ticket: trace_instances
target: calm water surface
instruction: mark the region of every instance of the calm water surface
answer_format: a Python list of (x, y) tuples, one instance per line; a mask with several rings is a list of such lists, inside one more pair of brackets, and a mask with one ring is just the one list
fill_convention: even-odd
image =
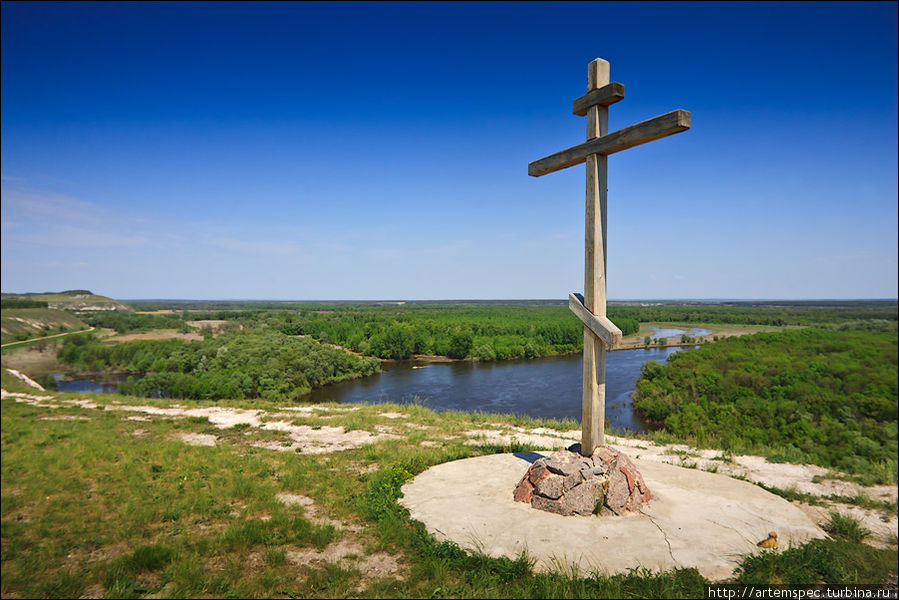
[(673, 340), (680, 337), (681, 335), (686, 334), (691, 337), (700, 337), (708, 335), (713, 332), (710, 330), (699, 328), (692, 328), (688, 330), (669, 328), (651, 327), (647, 326), (646, 328), (655, 331), (650, 337), (654, 339), (665, 338), (672, 338)]
[[(384, 373), (377, 376), (344, 382), (316, 390), (303, 398), (313, 402), (377, 403), (388, 402), (409, 403), (417, 397), (424, 405), (437, 410), (453, 409), (458, 410), (523, 414), (544, 418), (570, 418), (581, 421), (582, 356), (577, 355), (529, 360), (506, 361), (493, 363), (462, 362), (423, 364), (404, 362), (383, 364)], [(646, 426), (633, 412), (631, 396), (643, 362), (653, 359), (663, 364), (671, 354), (683, 349), (672, 347), (618, 351), (607, 353), (606, 415), (614, 429), (644, 431)]]
[(125, 381), (128, 376), (124, 374), (119, 374), (115, 375), (111, 375), (106, 378), (100, 379), (88, 379), (64, 380), (61, 375), (55, 375), (57, 391), (64, 392), (99, 393), (117, 393), (118, 384)]
[[(408, 403), (417, 400), (435, 410), (456, 410), (524, 414), (542, 418), (570, 418), (581, 421), (581, 399), (582, 361), (581, 354), (561, 357), (484, 363), (473, 362), (421, 363), (407, 361), (382, 363), (382, 374), (335, 384), (312, 392), (303, 398), (305, 402), (380, 403), (387, 402)], [(631, 398), (642, 364), (649, 360), (664, 363), (671, 354), (684, 348), (670, 347), (618, 351), (607, 353), (606, 415), (612, 427), (618, 430), (645, 431), (645, 424), (634, 414)], [(127, 377), (123, 375), (102, 380), (57, 381), (58, 390), (92, 393), (116, 393), (118, 383)], [(681, 330), (660, 330), (659, 337), (671, 337), (685, 332)]]

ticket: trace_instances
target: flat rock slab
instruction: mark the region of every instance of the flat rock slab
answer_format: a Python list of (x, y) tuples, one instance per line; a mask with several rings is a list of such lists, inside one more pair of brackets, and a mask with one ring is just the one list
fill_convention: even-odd
[(826, 536), (797, 506), (752, 484), (721, 475), (638, 459), (632, 459), (653, 492), (653, 500), (639, 512), (618, 516), (564, 516), (548, 513), (513, 500), (512, 492), (531, 462), (540, 457), (536, 452), (484, 456), (441, 464), (427, 470), (403, 486), (400, 503), (436, 537), (494, 556), (515, 557), (526, 550), (540, 570), (575, 567), (585, 576), (594, 571), (607, 574), (624, 573), (637, 566), (656, 571), (694, 567), (709, 580), (729, 579), (744, 555), (760, 552), (756, 544), (767, 537), (769, 531), (777, 531), (781, 549)]

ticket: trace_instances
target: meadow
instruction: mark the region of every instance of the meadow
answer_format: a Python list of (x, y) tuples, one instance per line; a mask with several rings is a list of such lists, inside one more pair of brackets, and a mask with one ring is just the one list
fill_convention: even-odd
[[(44, 397), (6, 395), (2, 401), (2, 592), (4, 597), (364, 597), (582, 598), (587, 597), (702, 597), (709, 582), (691, 568), (654, 573), (639, 568), (622, 575), (535, 572), (529, 557), (493, 558), (435, 540), (397, 502), (403, 482), (434, 464), (483, 454), (536, 449), (514, 440), (495, 444), (477, 432), (489, 429), (514, 435), (524, 427), (566, 431), (575, 424), (477, 413), (435, 413), (417, 405), (319, 406), (291, 414), (293, 425), (314, 432), (336, 428), (371, 436), (369, 442), (334, 452), (294, 451), (285, 432), (244, 425), (222, 428), (205, 416), (153, 415), (148, 410), (170, 406), (169, 400), (142, 400), (143, 408), (128, 408), (135, 400), (122, 396), (95, 398), (67, 394)], [(795, 584), (887, 584), (896, 580), (896, 539), (876, 548), (861, 542), (871, 535), (855, 520), (835, 512), (826, 524), (833, 539), (744, 558), (732, 576), (733, 582)], [(228, 403), (237, 409), (259, 411), (261, 424), (284, 418), (282, 403), (248, 401)], [(4, 373), (3, 388), (14, 394), (34, 391)], [(197, 401), (194, 407), (222, 408), (221, 404)]]

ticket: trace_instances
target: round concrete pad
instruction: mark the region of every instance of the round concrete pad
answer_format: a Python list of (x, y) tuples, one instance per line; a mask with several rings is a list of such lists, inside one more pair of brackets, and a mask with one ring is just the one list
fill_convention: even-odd
[(769, 531), (777, 531), (781, 549), (826, 536), (799, 508), (753, 484), (725, 476), (659, 463), (633, 459), (655, 497), (641, 512), (619, 517), (565, 517), (531, 508), (529, 504), (513, 502), (512, 491), (531, 463), (541, 456), (535, 452), (484, 456), (437, 465), (415, 477), (402, 488), (404, 495), (399, 502), (436, 537), (494, 556), (516, 557), (523, 551), (536, 560), (537, 570), (577, 568), (580, 573), (622, 573), (640, 566), (657, 572), (679, 567), (694, 567), (711, 580), (729, 579), (743, 556), (760, 551), (755, 544), (766, 538)]

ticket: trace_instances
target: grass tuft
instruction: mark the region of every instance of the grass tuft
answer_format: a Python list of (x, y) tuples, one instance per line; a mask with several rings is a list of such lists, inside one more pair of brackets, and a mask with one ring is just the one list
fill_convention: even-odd
[(829, 521), (825, 528), (831, 534), (835, 537), (857, 543), (861, 542), (871, 534), (871, 531), (865, 528), (861, 525), (860, 521), (854, 518), (840, 513), (836, 511), (831, 511)]

